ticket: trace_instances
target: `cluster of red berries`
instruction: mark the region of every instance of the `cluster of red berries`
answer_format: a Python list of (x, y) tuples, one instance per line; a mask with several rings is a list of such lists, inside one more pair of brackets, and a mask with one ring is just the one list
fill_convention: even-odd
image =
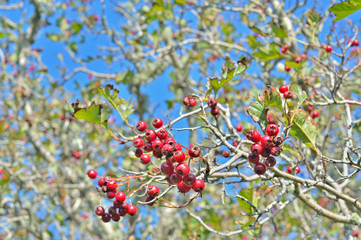
[(220, 115), (219, 114), (220, 111), (219, 108), (217, 108), (218, 101), (216, 99), (210, 98), (207, 102), (208, 108), (209, 106), (211, 110), (211, 114), (214, 116)]
[[(291, 174), (293, 173), (293, 171), (291, 167), (289, 167), (288, 166), (287, 171), (283, 170), (281, 171), (283, 172)], [(299, 166), (296, 166), (294, 169), (294, 170), (296, 173), (296, 174), (300, 173), (301, 170)]]
[(4, 172), (1, 168), (0, 171), (0, 177), (1, 175), (0, 179), (6, 179), (7, 177), (4, 173)]
[(197, 102), (196, 98), (195, 98), (191, 96), (187, 96), (189, 97), (185, 97), (183, 100), (183, 103), (185, 106), (192, 107), (196, 106)]
[[(116, 181), (108, 176), (102, 177), (98, 179), (98, 185), (103, 193), (106, 193), (108, 199), (115, 199), (111, 205), (105, 213), (105, 208), (101, 206), (97, 206), (95, 210), (95, 215), (100, 216), (103, 222), (108, 222), (112, 220), (116, 222), (120, 220), (120, 217), (124, 217), (127, 213), (132, 216), (137, 213), (137, 209), (134, 205), (130, 205), (124, 201), (127, 199), (125, 193), (121, 192), (117, 192), (118, 185)], [(97, 177), (97, 172), (94, 170), (90, 170), (88, 173), (89, 178), (94, 179)]]
[(307, 110), (310, 115), (312, 118), (313, 119), (317, 118), (318, 116), (319, 118), (319, 111), (314, 109), (315, 108), (311, 105), (308, 105), (308, 106)]
[(351, 47), (355, 47), (354, 46), (356, 47), (359, 46), (359, 41), (356, 39), (352, 41), (352, 43), (350, 38), (348, 41), (348, 45), (350, 43), (351, 41), (351, 46)]
[(281, 47), (281, 51), (284, 55), (286, 53), (289, 48), (288, 44), (287, 46), (286, 44), (282, 49)]
[[(249, 140), (255, 143), (250, 147), (251, 152), (248, 156), (248, 161), (254, 165), (254, 172), (259, 175), (263, 175), (266, 171), (266, 167), (272, 167), (276, 165), (276, 159), (272, 156), (279, 156), (282, 151), (281, 145), (283, 142), (283, 137), (280, 135), (278, 135), (279, 131), (279, 127), (275, 123), (271, 123), (267, 126), (266, 131), (267, 135), (263, 136), (255, 129), (251, 129), (246, 132), (246, 136), (248, 140)], [(260, 156), (264, 158), (263, 162), (260, 161)]]
[(285, 99), (289, 99), (293, 97), (293, 92), (291, 91), (289, 91), (288, 87), (285, 85), (281, 85), (279, 88), (279, 92), (283, 94), (283, 96)]

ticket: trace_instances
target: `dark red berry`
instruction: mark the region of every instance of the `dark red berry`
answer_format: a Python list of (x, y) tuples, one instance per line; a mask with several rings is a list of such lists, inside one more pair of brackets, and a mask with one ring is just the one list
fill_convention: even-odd
[(138, 157), (139, 157), (144, 153), (143, 149), (139, 148), (137, 148), (135, 152), (135, 156)]
[(263, 146), (263, 148), (260, 155), (263, 157), (267, 157), (270, 156), (271, 152), (271, 149), (269, 148), (264, 148)]
[(162, 158), (163, 155), (161, 151), (153, 151), (153, 155), (154, 157), (159, 159)]
[(163, 174), (168, 175), (172, 174), (174, 172), (174, 168), (173, 164), (167, 162), (163, 162), (161, 165), (161, 170)]
[(113, 205), (114, 207), (119, 208), (121, 207), (122, 203), (123, 202), (119, 201), (116, 199), (115, 201), (114, 199)]
[(180, 175), (180, 176), (184, 176), (188, 174), (190, 171), (190, 169), (188, 165), (184, 163), (181, 163), (177, 165), (176, 169), (176, 173)]
[(147, 141), (151, 142), (155, 140), (157, 136), (157, 135), (154, 130), (147, 130), (145, 134), (145, 139), (146, 137)]
[(98, 186), (101, 187), (105, 185), (105, 182), (104, 178), (99, 178), (98, 182)]
[(288, 91), (288, 87), (285, 85), (281, 85), (279, 88), (279, 92), (282, 93), (284, 93)]
[(161, 152), (159, 151), (161, 151), (163, 146), (163, 142), (162, 141), (157, 139), (158, 140), (154, 140), (152, 143), (152, 145), (153, 151)]
[(292, 169), (293, 168), (289, 167), (288, 166), (287, 171), (289, 174), (292, 174)]
[(271, 157), (267, 157), (264, 163), (267, 167), (272, 167), (276, 165), (276, 159), (274, 157), (270, 156)]
[(279, 156), (282, 151), (282, 150), (279, 146), (275, 146), (273, 147), (272, 147), (270, 151), (271, 155), (275, 156)]
[(167, 156), (166, 157), (166, 162), (169, 164), (174, 164), (172, 163), (176, 162), (174, 158), (174, 154), (173, 156), (171, 155)]
[(182, 176), (181, 176), (174, 172), (175, 173), (173, 173), (166, 178), (169, 184), (171, 185), (175, 185), (179, 183), (183, 180)]
[(289, 66), (285, 66), (285, 71), (287, 71), (287, 72), (291, 70), (291, 67)]
[(283, 96), (284, 98), (289, 99), (293, 97), (293, 93), (294, 92), (288, 91), (284, 93)]
[(123, 209), (127, 211), (129, 207), (129, 204), (125, 202), (124, 201), (121, 205), (121, 209)]
[(192, 147), (188, 150), (188, 152), (189, 156), (193, 158), (198, 157), (199, 157), (199, 156), (201, 152), (200, 148), (198, 146), (194, 146)]
[(162, 140), (166, 139), (168, 135), (168, 133), (166, 129), (162, 128), (163, 129), (160, 129), (157, 133), (158, 138)]
[(133, 141), (133, 146), (136, 148), (140, 148), (144, 146), (144, 142), (143, 139), (139, 138), (135, 138)]
[(112, 206), (108, 208), (108, 212), (110, 215), (114, 215), (112, 214), (116, 213), (117, 210), (116, 207)]
[(248, 160), (250, 163), (257, 164), (259, 161), (259, 155), (256, 155), (251, 153), (251, 154), (248, 155)]
[(296, 166), (295, 169), (296, 174), (300, 173), (301, 170), (299, 166)]
[(275, 124), (269, 124), (266, 129), (266, 132), (268, 136), (273, 136), (277, 135), (279, 131), (279, 127)]
[(113, 221), (118, 222), (120, 219), (120, 214), (116, 212), (117, 213), (112, 214), (111, 218), (112, 218)]
[(116, 196), (116, 192), (114, 191), (108, 191), (107, 193), (107, 197), (108, 199), (112, 199)]
[(111, 218), (110, 214), (106, 213), (102, 215), (102, 221), (105, 222), (105, 223), (110, 221), (111, 219)]
[(254, 129), (251, 129), (247, 131), (246, 134), (247, 139), (256, 143), (260, 141), (261, 140), (261, 136), (258, 132), (258, 131)]
[(216, 107), (218, 102), (217, 101), (216, 99), (211, 98), (207, 101), (207, 105), (211, 108), (215, 108)]
[(218, 107), (217, 109), (215, 106), (215, 108), (211, 108), (211, 113), (214, 117), (215, 116), (219, 115), (220, 111)]
[(151, 161), (151, 157), (150, 156), (146, 154), (142, 154), (140, 158), (140, 162), (145, 165), (149, 163)]
[(275, 124), (276, 122), (276, 120), (272, 114), (267, 114), (266, 120), (268, 124)]
[(183, 151), (179, 150), (175, 152), (174, 151), (173, 157), (176, 162), (180, 163), (184, 161), (185, 159), (185, 155)]
[(223, 157), (228, 158), (230, 156), (230, 152), (228, 151), (223, 151), (222, 153)]
[(261, 154), (261, 153), (263, 149), (262, 145), (258, 143), (256, 143), (251, 146), (251, 151), (253, 155), (257, 155)]
[(159, 128), (163, 126), (163, 121), (159, 118), (157, 118), (153, 120), (152, 124), (155, 128)]
[(273, 145), (273, 140), (271, 136), (267, 135), (263, 136), (261, 139), (261, 143), (263, 148), (271, 148)]
[(257, 163), (254, 167), (254, 172), (259, 175), (263, 175), (266, 171), (266, 167), (265, 164), (261, 163)]
[(352, 46), (357, 46), (355, 47), (359, 46), (359, 40), (355, 39), (354, 41), (353, 39)]
[(146, 130), (147, 126), (147, 124), (143, 121), (139, 121), (136, 126), (136, 129), (140, 132), (142, 132)]
[[(149, 196), (145, 198), (145, 202), (149, 202), (153, 200), (154, 198), (151, 197)], [(146, 204), (149, 206), (152, 206), (156, 203), (154, 202)]]
[(189, 173), (183, 177), (183, 180), (184, 184), (190, 187), (192, 187), (194, 184), (196, 180), (196, 176), (194, 174), (190, 173)]
[(89, 178), (94, 179), (97, 177), (97, 172), (94, 170), (89, 170), (88, 173), (87, 172)]
[(283, 139), (282, 135), (278, 135), (274, 137), (273, 142), (275, 145), (281, 145), (283, 143)]
[(98, 216), (103, 216), (105, 212), (104, 208), (101, 206), (97, 206), (95, 210), (95, 214)]
[(243, 126), (240, 124), (239, 123), (236, 127), (236, 129), (239, 133), (240, 132), (243, 130)]
[(136, 214), (137, 212), (137, 208), (133, 205), (129, 206), (129, 207), (127, 211), (128, 214), (132, 216)]
[(191, 189), (191, 187), (187, 186), (182, 180), (181, 182), (177, 184), (177, 189), (178, 187), (179, 192), (184, 193), (186, 193), (190, 191)]
[(200, 179), (196, 179), (196, 180), (192, 188), (195, 192), (202, 192), (204, 190), (205, 186), (205, 185), (204, 181)]
[(124, 202), (126, 198), (126, 197), (125, 193), (121, 192), (118, 192), (115, 197), (117, 201), (118, 200), (120, 202)]
[(173, 148), (175, 146), (176, 142), (174, 139), (175, 138), (169, 137), (168, 137), (164, 140), (164, 144), (168, 144), (172, 146)]
[(332, 52), (332, 47), (328, 45), (325, 47), (326, 52), (330, 52), (328, 53)]
[(120, 216), (122, 216), (122, 217), (126, 215), (127, 213), (127, 209), (120, 208), (119, 211)]
[(160, 191), (158, 187), (154, 185), (152, 185), (148, 187), (147, 190), (147, 194), (151, 197), (155, 197), (159, 195)]
[(151, 142), (146, 142), (144, 146), (144, 150), (145, 152), (149, 152), (153, 151), (152, 144)]

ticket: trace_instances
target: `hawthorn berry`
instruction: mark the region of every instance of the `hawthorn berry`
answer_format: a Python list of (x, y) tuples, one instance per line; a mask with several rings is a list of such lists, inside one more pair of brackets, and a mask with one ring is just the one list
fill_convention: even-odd
[(194, 184), (196, 180), (196, 176), (194, 174), (190, 173), (189, 173), (183, 177), (183, 180), (184, 184), (190, 187), (192, 187)]
[(120, 214), (116, 212), (117, 213), (112, 214), (111, 218), (112, 218), (113, 221), (118, 222), (120, 219)]
[(300, 173), (301, 170), (299, 166), (296, 166), (294, 170), (295, 170), (296, 174)]
[(89, 178), (94, 179), (96, 178), (97, 174), (98, 173), (94, 170), (89, 170), (88, 173), (87, 172)]
[(219, 115), (220, 111), (219, 108), (216, 107), (211, 109), (211, 113), (214, 117), (215, 116)]
[(285, 50), (287, 51), (289, 49), (289, 45), (286, 44), (284, 47)]
[(285, 66), (285, 71), (287, 71), (287, 72), (291, 70), (291, 67), (289, 66)]
[(127, 213), (127, 209), (120, 208), (119, 211), (120, 216), (122, 216), (122, 217), (126, 215)]
[(161, 151), (159, 151), (153, 150), (153, 155), (154, 157), (159, 159), (162, 158), (163, 155)]
[(107, 185), (108, 191), (116, 191), (117, 185), (116, 181), (112, 180), (111, 180), (107, 182)]
[(127, 211), (129, 207), (129, 204), (125, 202), (124, 201), (121, 205), (121, 209), (123, 209)]
[(145, 134), (145, 136), (146, 140), (150, 142), (154, 141), (157, 137), (157, 135), (154, 130), (147, 130)]
[(235, 147), (239, 146), (238, 145), (238, 142), (236, 141), (232, 141), (232, 145)]
[(216, 107), (218, 103), (216, 99), (211, 98), (207, 101), (207, 105), (211, 108), (215, 108)]
[(266, 129), (266, 132), (268, 136), (273, 136), (277, 135), (279, 131), (279, 127), (275, 124), (269, 124)]
[(98, 181), (98, 186), (101, 187), (105, 185), (105, 181), (104, 178), (99, 178)]
[(326, 52), (330, 53), (332, 51), (332, 47), (328, 45), (325, 47)]
[(197, 146), (192, 146), (188, 151), (189, 156), (193, 158), (198, 157), (199, 157), (199, 156), (201, 152), (200, 148)]
[(190, 171), (190, 169), (188, 165), (184, 163), (179, 163), (181, 164), (178, 164), (176, 168), (176, 172), (178, 175), (183, 176), (187, 175)]
[(266, 120), (268, 124), (275, 124), (276, 122), (276, 120), (272, 114), (267, 114)]
[(185, 155), (183, 151), (179, 150), (175, 152), (174, 151), (173, 157), (176, 162), (180, 163), (184, 161), (185, 159)]
[(146, 130), (147, 126), (147, 124), (143, 121), (139, 121), (136, 126), (136, 129), (140, 132), (144, 132)]
[(97, 206), (95, 210), (95, 214), (98, 216), (103, 216), (105, 212), (104, 208), (101, 206)]
[(147, 190), (147, 194), (151, 197), (155, 197), (159, 195), (160, 191), (158, 187), (154, 185), (152, 185), (148, 187)]
[(292, 174), (292, 169), (293, 168), (289, 167), (288, 166), (287, 171), (289, 174)]
[(144, 149), (145, 152), (149, 152), (153, 151), (152, 144), (151, 142), (146, 142), (143, 149)]
[(137, 212), (137, 208), (133, 205), (129, 206), (129, 208), (127, 209), (127, 213), (132, 216), (136, 214)]
[(261, 140), (261, 144), (263, 148), (271, 148), (273, 145), (273, 139), (270, 137), (272, 136), (266, 135), (262, 137)]
[(270, 156), (271, 157), (267, 157), (264, 163), (266, 166), (267, 167), (272, 167), (276, 165), (276, 159), (274, 157)]
[(154, 140), (152, 143), (153, 152), (154, 151), (160, 152), (163, 146), (163, 142), (160, 140)]
[(170, 156), (166, 156), (166, 162), (169, 164), (174, 164), (172, 163), (176, 162), (174, 158), (174, 155), (168, 155)]
[(240, 132), (243, 130), (243, 126), (241, 124), (237, 124), (239, 125), (236, 125), (236, 129), (239, 133)]
[(162, 154), (166, 156), (173, 154), (173, 148), (172, 146), (168, 144), (164, 144), (161, 150)]
[(257, 163), (254, 167), (254, 172), (259, 175), (263, 175), (266, 171), (266, 167), (265, 164), (261, 163)]
[(307, 55), (306, 54), (302, 54), (301, 57), (303, 59), (307, 59)]
[(155, 128), (159, 128), (163, 126), (163, 122), (162, 119), (158, 118), (157, 118), (153, 120), (152, 124)]
[(228, 158), (230, 156), (230, 152), (228, 151), (223, 151), (222, 153), (223, 157)]
[(295, 57), (295, 62), (298, 63), (300, 63), (302, 59), (301, 57), (297, 57), (296, 59)]
[(294, 92), (288, 91), (284, 93), (283, 96), (284, 98), (289, 99), (293, 97), (293, 93)]
[(359, 230), (353, 230), (353, 235), (354, 237), (358, 237), (359, 235)]
[[(120, 208), (123, 202), (120, 201), (116, 199), (115, 201), (114, 199), (113, 206), (119, 208)], [(117, 198), (117, 195), (116, 196)]]
[(287, 50), (285, 48), (281, 48), (281, 53), (284, 54), (285, 54)]
[[(147, 202), (149, 202), (153, 200), (155, 198), (153, 198), (149, 196), (147, 197), (146, 197), (144, 201)], [(156, 203), (154, 202), (146, 204), (149, 206), (152, 206)]]
[(171, 137), (167, 137), (164, 141), (164, 144), (168, 144), (172, 146), (173, 147), (174, 147), (176, 143), (175, 139)]
[(139, 157), (144, 153), (143, 149), (139, 148), (137, 148), (135, 152), (135, 156), (138, 157)]
[(263, 149), (262, 145), (258, 143), (256, 143), (251, 146), (251, 151), (253, 155), (257, 155), (261, 154), (261, 153)]
[(279, 156), (282, 150), (279, 146), (275, 146), (270, 149), (270, 154), (274, 156)]
[(133, 141), (133, 146), (136, 148), (140, 148), (144, 146), (144, 142), (143, 139), (139, 138), (135, 138)]
[(117, 201), (118, 200), (120, 202), (124, 202), (126, 198), (126, 197), (125, 193), (121, 192), (118, 192), (115, 197)]
[(247, 131), (246, 134), (246, 138), (251, 141), (256, 143), (260, 141), (261, 140), (261, 136), (258, 132), (258, 131), (254, 129), (251, 129)]
[(354, 41), (353, 39), (352, 46), (357, 46), (355, 47), (359, 46), (359, 40), (355, 39)]
[(157, 132), (158, 139), (159, 138), (161, 140), (163, 140), (167, 138), (168, 134), (167, 130), (163, 128), (161, 129)]
[(151, 161), (151, 157), (150, 156), (146, 154), (142, 154), (140, 158), (140, 162), (145, 165), (149, 163)]
[(194, 98), (190, 98), (189, 107), (194, 107), (197, 103), (197, 102)]
[(288, 86), (284, 85), (281, 85), (279, 88), (279, 92), (282, 93), (284, 93), (288, 91)]
[(264, 148), (263, 146), (263, 148), (260, 155), (263, 157), (267, 157), (270, 156), (271, 152), (271, 149), (269, 148)]
[(173, 173), (166, 178), (169, 184), (174, 185), (179, 183), (183, 180), (182, 176), (181, 176), (174, 172), (175, 173)]
[(252, 153), (248, 155), (248, 160), (250, 163), (257, 164), (259, 161), (259, 155), (257, 155)]
[(318, 117), (319, 115), (319, 111), (315, 110), (314, 110), (311, 115), (312, 118), (314, 119)]
[(163, 174), (168, 175), (172, 174), (174, 171), (174, 165), (171, 163), (169, 163), (166, 161), (162, 163), (161, 166), (161, 170)]
[(108, 191), (107, 193), (107, 197), (108, 199), (112, 199), (116, 196), (116, 192), (114, 191)]
[(105, 212), (102, 216), (102, 221), (106, 223), (107, 222), (109, 222), (111, 218), (110, 214), (106, 213)]
[(205, 185), (204, 181), (200, 179), (196, 179), (196, 180), (192, 188), (195, 192), (202, 192), (204, 190), (205, 186)]
[(186, 193), (190, 191), (191, 187), (188, 186), (182, 181), (177, 184), (177, 189), (180, 191), (178, 192), (185, 193)]
[(112, 206), (108, 208), (108, 213), (111, 215), (115, 214), (117, 210), (114, 206)]
[(282, 135), (278, 135), (273, 138), (273, 143), (276, 145), (281, 145), (283, 143), (283, 139)]

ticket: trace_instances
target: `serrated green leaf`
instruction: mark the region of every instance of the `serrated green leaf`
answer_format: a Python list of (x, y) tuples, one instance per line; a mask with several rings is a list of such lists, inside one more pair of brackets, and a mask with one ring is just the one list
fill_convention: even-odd
[(289, 37), (288, 36), (286, 30), (285, 31), (284, 27), (280, 26), (277, 24), (273, 22), (270, 23), (270, 27), (271, 27), (273, 32), (276, 37), (285, 38)]
[(108, 129), (107, 120), (109, 111), (101, 105), (95, 104), (93, 101), (89, 107), (81, 107), (79, 102), (78, 101), (70, 105), (72, 106), (69, 109), (73, 108), (74, 110), (73, 116), (78, 119), (87, 121), (99, 124), (103, 127), (107, 129)]
[(258, 100), (257, 100), (251, 104), (250, 105), (246, 110), (254, 120), (254, 121), (259, 122), (259, 121), (264, 125), (266, 124), (266, 120), (265, 107), (264, 103)]
[(283, 99), (280, 94), (274, 87), (270, 87), (270, 89), (264, 91), (264, 103), (265, 107), (275, 107), (282, 111), (282, 99)]
[[(248, 202), (245, 201), (239, 198), (237, 198), (238, 203), (245, 212), (250, 214), (253, 213), (253, 209)], [(245, 198), (251, 202), (252, 204), (253, 196), (253, 186), (252, 188), (246, 189), (242, 189), (239, 194), (241, 196)]]
[(291, 123), (293, 124), (289, 132), (290, 135), (292, 135), (303, 142), (305, 145), (314, 150), (318, 153), (318, 150), (315, 145), (315, 143), (317, 132), (317, 126), (312, 119), (304, 110), (300, 109), (296, 109), (293, 114), (291, 119)]
[(249, 41), (248, 42), (251, 48), (254, 49), (258, 48), (259, 47), (264, 45), (260, 42), (258, 41), (257, 41), (255, 37), (253, 35), (249, 35), (248, 38)]
[(272, 44), (268, 46), (265, 46), (258, 49), (260, 50), (253, 55), (259, 59), (259, 60), (264, 62), (279, 58), (283, 57), (279, 52), (278, 46), (274, 44)]
[(99, 91), (107, 100), (117, 111), (123, 120), (124, 122), (134, 111), (133, 104), (130, 104), (131, 100), (125, 100), (119, 97), (119, 90), (115, 88), (111, 84), (107, 84), (104, 89), (100, 88), (98, 88)]
[(307, 95), (305, 91), (303, 91), (301, 87), (294, 83), (291, 83), (289, 88), (290, 88), (291, 91), (297, 96), (298, 100), (297, 107), (295, 108), (297, 108), (302, 105), (302, 104), (307, 97)]
[(349, 0), (351, 1), (347, 2), (338, 3), (332, 6), (329, 10), (329, 11), (334, 13), (336, 17), (333, 21), (338, 21), (361, 9), (361, 0)]
[(307, 12), (307, 16), (306, 20), (308, 24), (312, 26), (313, 28), (317, 26), (321, 20), (322, 18), (320, 14), (316, 11), (315, 10), (311, 10)]

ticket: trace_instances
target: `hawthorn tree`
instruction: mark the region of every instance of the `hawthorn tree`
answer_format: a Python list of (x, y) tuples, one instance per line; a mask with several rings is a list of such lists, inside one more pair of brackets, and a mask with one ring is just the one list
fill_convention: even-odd
[(199, 239), (304, 238), (340, 239), (358, 237), (358, 228), (361, 223), (359, 193), (361, 105), (360, 92), (360, 52), (358, 38), (360, 16), (352, 13), (361, 8), (361, 1), (236, 1), (147, 0), (139, 1), (69, 1), (32, 0), (10, 2), (1, 0), (0, 37), (1, 79), (0, 160), (0, 239), (71, 239), (86, 238), (158, 239), (181, 238)]

